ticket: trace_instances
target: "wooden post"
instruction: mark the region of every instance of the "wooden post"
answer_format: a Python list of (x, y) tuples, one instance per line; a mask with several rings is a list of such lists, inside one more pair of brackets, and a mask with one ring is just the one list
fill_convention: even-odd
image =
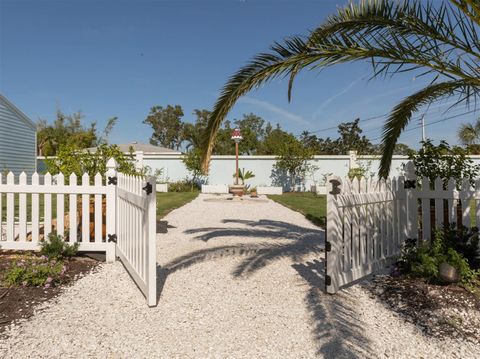
[(235, 184), (238, 185), (239, 183), (239, 171), (238, 160), (239, 144), (236, 140), (235, 142), (236, 160), (236, 179)]
[(115, 262), (115, 255), (116, 245), (112, 240), (112, 236), (109, 243), (109, 235), (111, 236), (116, 235), (117, 230), (116, 215), (116, 195), (117, 171), (118, 165), (114, 158), (110, 158), (106, 165), (107, 169), (106, 176), (107, 195), (106, 196), (106, 232), (107, 236), (106, 241), (107, 241), (106, 246), (107, 246), (106, 253), (106, 262)]

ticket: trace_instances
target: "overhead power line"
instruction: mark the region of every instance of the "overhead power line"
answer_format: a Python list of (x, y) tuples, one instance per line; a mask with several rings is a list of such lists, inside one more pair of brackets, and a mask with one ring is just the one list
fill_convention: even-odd
[[(475, 109), (469, 111), (451, 116), (441, 119), (428, 123), (424, 125), (425, 127), (433, 125), (442, 122), (452, 119), (469, 114), (479, 111), (480, 110)], [(422, 127), (422, 125), (418, 125), (418, 126), (413, 127), (403, 131), (404, 133), (413, 131)], [(384, 136), (379, 136), (375, 138), (370, 141), (376, 141), (380, 139)]]

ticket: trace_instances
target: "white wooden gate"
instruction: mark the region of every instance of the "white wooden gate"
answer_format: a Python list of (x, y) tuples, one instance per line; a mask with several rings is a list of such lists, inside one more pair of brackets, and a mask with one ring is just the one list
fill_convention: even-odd
[[(143, 178), (119, 173), (116, 179), (117, 185), (117, 199), (116, 208), (117, 216), (116, 253), (129, 273), (145, 296), (149, 306), (155, 306), (157, 301), (156, 294), (156, 195), (154, 178)], [(108, 179), (115, 181), (114, 176)]]
[(393, 257), (399, 253), (407, 233), (407, 193), (405, 189), (403, 177), (378, 181), (373, 179), (357, 181), (332, 177), (328, 179), (327, 206), (326, 276), (325, 280), (327, 293), (335, 293), (341, 287), (365, 276), (385, 266)]

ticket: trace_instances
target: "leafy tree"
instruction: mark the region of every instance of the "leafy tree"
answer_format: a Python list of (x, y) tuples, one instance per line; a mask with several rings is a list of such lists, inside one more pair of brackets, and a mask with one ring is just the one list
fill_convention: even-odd
[(204, 109), (200, 110), (195, 108), (194, 113), (196, 116), (196, 120), (193, 124), (191, 123), (183, 123), (183, 131), (182, 140), (187, 141), (186, 147), (188, 151), (190, 148), (199, 149), (201, 144), (202, 138), (204, 136), (205, 132), (206, 125), (208, 121), (209, 111)]
[(97, 146), (101, 144), (106, 144), (109, 135), (116, 123), (117, 117), (109, 119), (106, 126), (100, 135), (96, 127), (96, 122), (92, 122), (88, 128), (82, 124), (84, 116), (80, 111), (76, 112), (71, 115), (64, 114), (60, 109), (56, 114), (56, 120), (50, 125), (45, 119), (40, 120), (37, 125), (37, 150), (39, 155), (50, 156), (56, 155), (60, 147), (65, 146), (71, 146), (78, 149), (82, 149)]
[(340, 9), (306, 37), (289, 37), (282, 43), (274, 43), (270, 53), (261, 53), (231, 77), (223, 88), (210, 117), (204, 144), (204, 165), (208, 163), (215, 142), (215, 138), (221, 123), (239, 98), (251, 90), (260, 87), (270, 80), (283, 76), (289, 76), (288, 91), (289, 100), (294, 78), (303, 69), (321, 70), (332, 65), (357, 61), (365, 61), (372, 65), (373, 78), (420, 70), (420, 75), (431, 75), (432, 79), (426, 87), (401, 100), (393, 109), (384, 125), (382, 155), (379, 173), (383, 178), (388, 175), (396, 142), (416, 111), (423, 106), (446, 96), (459, 95), (457, 105), (476, 98), (480, 88), (480, 71), (478, 65), (480, 58), (480, 42), (477, 30), (480, 24), (480, 6), (477, 0), (449, 0), (450, 5), (445, 1), (438, 5), (431, 1), (359, 0)]
[(373, 147), (371, 143), (362, 133), (363, 132), (359, 125), (360, 118), (359, 120), (358, 118), (352, 122), (341, 123), (338, 127), (338, 132), (340, 136), (338, 140), (337, 147), (340, 153), (338, 154), (345, 154), (349, 151), (357, 151), (358, 154), (364, 154), (371, 153)]
[(305, 147), (309, 149), (314, 153), (320, 153), (321, 149), (318, 137), (317, 136), (312, 134), (308, 131), (303, 131), (300, 136), (300, 140)]
[(261, 117), (257, 116), (251, 113), (247, 115), (244, 114), (242, 119), (234, 121), (235, 127), (239, 128), (241, 131), (243, 139), (239, 144), (239, 153), (246, 155), (250, 155), (259, 154), (258, 151), (260, 144), (263, 139), (265, 132), (264, 126), (265, 122)]
[(276, 163), (274, 165), (274, 169), (287, 172), (290, 182), (290, 187), (294, 192), (295, 186), (298, 180), (304, 180), (305, 175), (308, 170), (308, 160), (313, 157), (313, 153), (307, 148), (297, 139), (293, 135), (290, 139), (282, 143), (278, 149), (280, 150)]
[(113, 157), (116, 161), (118, 165), (118, 171), (128, 174), (142, 174), (136, 170), (134, 160), (133, 154), (124, 154), (117, 145), (109, 145), (103, 144), (98, 146), (95, 152), (78, 150), (75, 146), (67, 145), (60, 148), (55, 158), (49, 158), (45, 160), (47, 170), (50, 174), (55, 175), (59, 173), (63, 173), (67, 182), (70, 174), (75, 173), (79, 179), (85, 172), (89, 175), (91, 183), (93, 183), (94, 177), (97, 173), (104, 175), (107, 170), (106, 165), (109, 159)]
[(480, 170), (480, 165), (475, 165), (473, 161), (467, 157), (467, 151), (463, 148), (456, 146), (451, 147), (446, 141), (441, 141), (439, 145), (435, 146), (429, 139), (422, 143), (422, 147), (418, 152), (414, 152), (409, 155), (409, 159), (413, 162), (416, 170), (416, 175), (420, 178), (427, 177), (432, 185), (437, 177), (441, 178), (446, 186), (450, 178), (455, 179), (458, 183), (464, 178), (468, 178), (472, 183), (478, 177)]
[(193, 185), (197, 183), (202, 176), (201, 157), (200, 149), (192, 149), (184, 155), (182, 160), (186, 167), (189, 172), (191, 173), (192, 177), (190, 181), (192, 186), (193, 191)]
[(216, 141), (214, 148), (214, 153), (220, 155), (231, 155), (235, 154), (235, 147), (234, 143), (231, 139), (231, 134), (233, 130), (231, 126), (231, 121), (226, 120), (223, 127), (219, 129)]
[(294, 135), (283, 130), (279, 124), (277, 124), (276, 128), (272, 130), (266, 131), (265, 137), (260, 146), (259, 153), (266, 155), (280, 155), (285, 152), (285, 147), (292, 143), (298, 142)]
[(410, 154), (415, 151), (407, 145), (402, 143), (398, 143), (395, 145), (394, 154), (397, 155), (410, 155)]
[(161, 145), (167, 148), (178, 150), (182, 142), (183, 126), (182, 118), (184, 115), (182, 108), (178, 105), (172, 106), (167, 104), (167, 107), (157, 106), (152, 107), (149, 114), (143, 123), (148, 124), (152, 127), (153, 133), (151, 136), (150, 143), (154, 145)]

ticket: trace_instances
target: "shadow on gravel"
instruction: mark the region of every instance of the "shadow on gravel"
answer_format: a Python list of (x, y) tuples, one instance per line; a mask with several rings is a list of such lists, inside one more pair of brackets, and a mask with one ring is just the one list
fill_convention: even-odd
[(240, 244), (210, 248), (193, 252), (178, 258), (166, 265), (169, 271), (173, 271), (190, 266), (196, 263), (221, 257), (230, 256), (247, 256), (235, 269), (232, 274), (237, 277), (250, 275), (276, 260), (287, 257), (296, 262), (301, 262), (305, 256), (314, 253), (321, 254), (324, 250), (325, 236), (324, 231), (306, 228), (280, 221), (264, 220), (255, 221), (237, 220), (224, 220), (223, 223), (234, 223), (248, 226), (248, 228), (242, 227), (234, 228), (202, 228), (187, 230), (187, 234), (198, 234), (195, 238), (206, 242), (220, 237), (259, 238), (283, 238), (289, 242), (283, 243)]
[[(284, 238), (286, 243), (260, 243), (227, 245), (195, 251), (176, 258), (157, 271), (159, 292), (160, 294), (168, 274), (199, 263), (232, 256), (245, 257), (231, 274), (236, 277), (247, 277), (275, 261), (287, 257), (294, 262), (292, 266), (308, 286), (308, 293), (305, 299), (305, 304), (310, 314), (315, 327), (313, 333), (318, 346), (318, 354), (326, 358), (346, 358), (369, 357), (368, 341), (362, 334), (362, 328), (356, 320), (352, 306), (354, 299), (343, 292), (334, 297), (324, 293), (324, 251), (325, 235), (324, 231), (298, 226), (287, 222), (268, 220), (251, 221), (243, 220), (223, 220), (227, 224), (238, 224), (242, 227), (211, 227), (186, 230), (186, 234), (197, 234), (195, 238), (207, 242), (222, 237), (256, 238), (260, 239), (277, 238)], [(317, 253), (321, 261), (306, 262), (306, 257)]]
[(355, 299), (345, 291), (338, 292), (335, 296), (324, 293), (325, 284), (324, 280), (325, 270), (325, 263), (322, 261), (315, 260), (301, 264), (293, 264), (292, 266), (303, 279), (308, 287), (308, 292), (305, 298), (305, 303), (315, 327), (312, 333), (318, 346), (318, 355), (328, 359), (339, 358), (345, 358), (374, 357), (373, 350), (370, 348), (369, 341), (364, 334), (364, 329), (359, 321), (355, 319), (356, 315), (353, 306)]

